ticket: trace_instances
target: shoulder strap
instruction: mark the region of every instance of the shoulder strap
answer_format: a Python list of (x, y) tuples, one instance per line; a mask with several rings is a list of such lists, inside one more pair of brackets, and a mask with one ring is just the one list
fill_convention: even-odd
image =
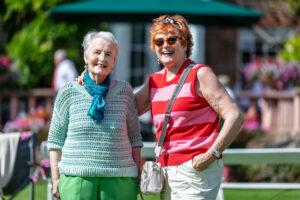
[(164, 140), (167, 126), (170, 116), (171, 110), (176, 98), (180, 91), (185, 81), (185, 80), (189, 73), (192, 68), (195, 64), (194, 62), (189, 62), (187, 66), (185, 68), (180, 78), (174, 91), (170, 100), (167, 108), (163, 125), (160, 137), (157, 148), (156, 149), (155, 156), (156, 154), (156, 162), (160, 155)]

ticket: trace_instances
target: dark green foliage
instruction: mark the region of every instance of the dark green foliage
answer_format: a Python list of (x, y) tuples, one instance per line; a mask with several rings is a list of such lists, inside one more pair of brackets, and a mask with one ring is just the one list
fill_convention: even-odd
[(264, 164), (266, 165), (258, 165), (236, 166), (232, 166), (231, 169), (233, 181), (242, 182), (295, 182), (293, 183), (298, 182), (300, 181), (300, 166), (296, 164), (274, 165), (268, 165)]
[(45, 13), (31, 21), (28, 25), (14, 35), (10, 42), (7, 46), (7, 51), (10, 57), (15, 63), (22, 75), (19, 81), (19, 85), (29, 87), (46, 86), (50, 84), (51, 79), (51, 75), (54, 67), (53, 60), (53, 52), (55, 49), (55, 41), (61, 38), (68, 38), (68, 36), (73, 34), (77, 29), (77, 25), (68, 25), (64, 23), (56, 24), (52, 24), (48, 18), (47, 14)]
[[(51, 86), (51, 81), (54, 68), (53, 55), (55, 51), (60, 48), (66, 49), (68, 53), (68, 57), (74, 62), (79, 72), (82, 72), (83, 61), (81, 44), (84, 34), (93, 27), (93, 29), (106, 28), (106, 24), (102, 25), (96, 24), (69, 24), (64, 22), (56, 23), (53, 22), (50, 17), (50, 9), (54, 6), (63, 3), (65, 3), (76, 0), (6, 0), (3, 2), (1, 1), (0, 6), (5, 8), (0, 11), (0, 25), (3, 24), (2, 31), (2, 35), (5, 35), (6, 40), (4, 45), (0, 45), (0, 54), (8, 54), (10, 58), (15, 64), (21, 75), (15, 87), (20, 88), (49, 87)], [(0, 35), (1, 33), (1, 25), (0, 27)]]

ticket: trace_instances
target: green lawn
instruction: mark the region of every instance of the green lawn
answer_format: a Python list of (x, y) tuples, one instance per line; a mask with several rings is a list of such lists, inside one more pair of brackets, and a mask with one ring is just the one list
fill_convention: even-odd
[(225, 200), (239, 200), (237, 199), (246, 200), (300, 200), (300, 190), (240, 190), (226, 189), (225, 191), (224, 189)]
[[(34, 184), (34, 196), (35, 200), (47, 200), (47, 183), (46, 182), (42, 183)], [(17, 194), (13, 200), (28, 200), (30, 199), (29, 186), (28, 184), (22, 191), (21, 191)], [(6, 200), (9, 196), (4, 196)]]
[[(235, 190), (228, 189), (224, 190), (225, 200), (300, 200), (300, 190)], [(45, 183), (38, 183), (40, 184), (35, 184), (35, 200), (47, 200), (47, 184)], [(14, 199), (15, 200), (29, 200), (29, 186), (28, 186), (18, 194)], [(159, 196), (143, 195), (145, 200), (160, 200)], [(140, 197), (137, 199), (140, 200)]]

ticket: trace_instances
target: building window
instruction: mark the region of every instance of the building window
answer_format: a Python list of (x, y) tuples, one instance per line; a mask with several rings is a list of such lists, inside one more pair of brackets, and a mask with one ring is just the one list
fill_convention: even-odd
[[(253, 31), (249, 29), (243, 29), (239, 31), (239, 39), (240, 65), (243, 66), (250, 61), (253, 57), (254, 56), (263, 57), (268, 56), (272, 58), (273, 58), (277, 55), (280, 50), (282, 46), (282, 42), (274, 43), (270, 43), (262, 38)], [(272, 35), (272, 31), (266, 31), (266, 33)]]
[(254, 56), (262, 57), (266, 57), (267, 56), (273, 58), (275, 58), (278, 54), (281, 48), (282, 48), (282, 44), (284, 40), (284, 38), (287, 38), (289, 31), (287, 31), (283, 34), (279, 36), (275, 34), (278, 34), (278, 30), (264, 30), (266, 34), (272, 38), (278, 38), (278, 37), (282, 38), (282, 39), (275, 43), (268, 42), (267, 40), (260, 35), (254, 31), (250, 29), (242, 29), (240, 30), (239, 31), (239, 39), (238, 43), (239, 47), (238, 46), (239, 52), (238, 58), (239, 62), (239, 73), (238, 88), (236, 89), (244, 89), (245, 83), (246, 85), (245, 80), (243, 74), (242, 75), (242, 70), (245, 65), (252, 60)]
[(146, 54), (145, 49), (146, 38), (145, 29), (145, 25), (143, 24), (133, 24), (132, 29), (132, 39), (131, 60), (131, 80), (130, 80), (133, 87), (136, 87), (144, 83), (144, 75), (146, 70), (145, 67), (145, 58)]

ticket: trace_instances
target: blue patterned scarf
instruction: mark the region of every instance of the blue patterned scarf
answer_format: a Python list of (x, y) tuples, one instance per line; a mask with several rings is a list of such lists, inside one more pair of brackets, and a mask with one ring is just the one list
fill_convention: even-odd
[(100, 123), (104, 116), (104, 107), (106, 103), (104, 97), (105, 99), (106, 94), (107, 94), (110, 83), (110, 75), (108, 75), (101, 85), (97, 85), (90, 77), (88, 71), (86, 71), (86, 73), (84, 75), (84, 86), (88, 93), (93, 96), (93, 98), (92, 103), (88, 112), (88, 115), (92, 117), (95, 123)]

